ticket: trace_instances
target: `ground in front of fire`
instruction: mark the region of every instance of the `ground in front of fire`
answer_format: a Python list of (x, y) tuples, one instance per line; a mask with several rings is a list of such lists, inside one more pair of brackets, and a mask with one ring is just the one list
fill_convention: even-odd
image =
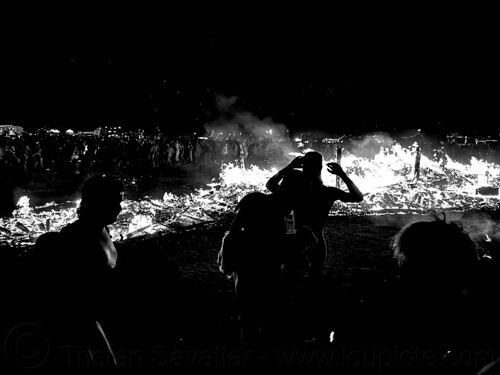
[[(359, 319), (386, 286), (398, 279), (398, 265), (391, 246), (397, 232), (410, 222), (434, 220), (435, 216), (459, 223), (477, 244), (479, 255), (496, 263), (500, 234), (498, 220), (500, 166), (499, 159), (500, 145), (495, 137), (469, 137), (456, 133), (433, 139), (418, 131), (398, 137), (385, 133), (373, 133), (360, 136), (341, 134), (329, 137), (315, 137), (309, 134), (276, 134), (270, 129), (257, 136), (221, 132), (175, 137), (126, 133), (114, 130), (81, 133), (44, 130), (30, 133), (7, 127), (2, 134), (2, 194), (3, 215), (0, 219), (0, 245), (5, 309), (15, 313), (24, 292), (19, 289), (21, 270), (37, 238), (45, 232), (58, 230), (76, 219), (81, 184), (89, 175), (106, 174), (120, 178), (125, 184), (123, 209), (116, 223), (110, 226), (110, 233), (124, 262), (120, 282), (110, 288), (110, 298), (115, 299), (115, 309), (110, 312), (111, 328), (108, 333), (119, 366), (132, 367), (285, 367), (366, 368), (406, 370), (407, 366), (427, 369), (441, 366), (473, 372), (497, 357), (498, 348), (479, 345), (484, 351), (465, 352), (450, 343), (436, 351), (406, 352), (395, 345), (389, 348), (366, 343), (349, 346), (338, 333)], [(287, 302), (286, 329), (291, 341), (285, 347), (258, 349), (242, 345), (233, 280), (221, 273), (216, 262), (223, 238), (235, 215), (235, 206), (244, 195), (253, 191), (266, 192), (265, 181), (295, 157), (311, 150), (322, 152), (325, 162), (337, 161), (365, 195), (362, 203), (334, 203), (325, 231), (329, 252), (323, 278), (311, 298), (302, 278)], [(43, 366), (43, 355), (37, 364), (39, 339), (25, 322), (16, 322), (6, 327), (6, 359), (10, 366)], [(11, 351), (9, 338), (20, 329), (28, 329), (28, 334), (20, 337), (27, 340), (34, 336), (32, 357)], [(383, 319), (383, 324), (412, 325), (393, 310), (393, 319)], [(345, 189), (341, 181), (323, 171), (325, 184)], [(84, 357), (67, 349), (70, 366), (81, 365)], [(485, 320), (496, 320), (485, 311)], [(110, 359), (104, 356), (99, 361), (105, 364)]]

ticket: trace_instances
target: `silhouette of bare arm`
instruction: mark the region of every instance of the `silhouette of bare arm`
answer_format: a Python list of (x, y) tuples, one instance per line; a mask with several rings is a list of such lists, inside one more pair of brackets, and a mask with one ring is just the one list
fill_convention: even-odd
[(280, 170), (279, 172), (274, 175), (268, 180), (266, 184), (266, 188), (270, 191), (274, 193), (275, 192), (279, 189), (280, 183), (282, 179), (284, 174), (283, 170)]
[(339, 194), (339, 200), (343, 202), (359, 202), (363, 201), (363, 194), (350, 178), (346, 174), (339, 164), (331, 162), (327, 164), (328, 172), (335, 175), (339, 176), (346, 185), (349, 191), (349, 192), (342, 191), (338, 192)]
[(294, 158), (288, 165), (279, 171), (268, 180), (266, 184), (266, 188), (270, 191), (274, 193), (275, 192), (279, 189), (281, 180), (282, 180), (285, 174), (289, 171), (294, 169), (295, 168), (300, 168), (302, 165), (303, 157), (301, 156), (297, 156), (299, 157)]

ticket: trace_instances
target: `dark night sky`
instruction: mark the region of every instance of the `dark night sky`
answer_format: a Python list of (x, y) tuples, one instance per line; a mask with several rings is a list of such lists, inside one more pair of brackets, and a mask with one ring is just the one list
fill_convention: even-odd
[(166, 132), (201, 129), (203, 124), (217, 119), (220, 114), (215, 98), (219, 95), (238, 97), (234, 110), (250, 112), (259, 118), (267, 117), (292, 129), (317, 129), (332, 133), (421, 128), (431, 131), (468, 130), (487, 133), (498, 127), (498, 60), (492, 40), (493, 31), (484, 24), (481, 29), (444, 25), (440, 19), (426, 22), (387, 24), (379, 20), (352, 22), (293, 22), (285, 24), (257, 20), (176, 24), (155, 19), (148, 23), (108, 23), (103, 27), (69, 20), (63, 26), (38, 23), (3, 32), (1, 38), (0, 81), (1, 86), (0, 123), (13, 123), (27, 126), (44, 125), (92, 129), (100, 125), (117, 123), (149, 129), (159, 125)]

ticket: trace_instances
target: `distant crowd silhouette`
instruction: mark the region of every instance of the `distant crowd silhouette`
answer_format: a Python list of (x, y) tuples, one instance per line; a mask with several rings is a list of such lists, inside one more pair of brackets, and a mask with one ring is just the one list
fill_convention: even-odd
[[(120, 172), (138, 174), (167, 169), (173, 166), (193, 165), (201, 167), (230, 162), (245, 166), (256, 165), (262, 168), (272, 167), (284, 159), (284, 153), (304, 149), (309, 149), (321, 152), (326, 160), (334, 160), (338, 146), (347, 149), (357, 148), (360, 142), (368, 144), (372, 141), (380, 145), (373, 134), (349, 137), (327, 138), (305, 134), (299, 136), (300, 141), (292, 140), (289, 135), (285, 136), (276, 135), (258, 136), (251, 134), (218, 134), (208, 133), (201, 137), (191, 134), (171, 135), (159, 133), (155, 134), (146, 134), (135, 131), (131, 131), (114, 134), (81, 132), (75, 134), (57, 133), (44, 130), (39, 130), (33, 133), (27, 132), (16, 134), (0, 132), (0, 170), (5, 173), (29, 176), (34, 174), (47, 172), (60, 174), (93, 172), (100, 173)], [(468, 137), (449, 136), (431, 139), (418, 132), (411, 136), (395, 136), (392, 140), (393, 144), (398, 143), (407, 148), (417, 142), (425, 155), (432, 159), (446, 161), (443, 155), (448, 154), (452, 159), (466, 163), (472, 156), (490, 161), (498, 160), (500, 149), (497, 140), (489, 138), (485, 140)], [(383, 133), (384, 147), (388, 147), (388, 135)], [(366, 147), (371, 152), (372, 147)]]
[(192, 165), (209, 168), (211, 165), (230, 162), (246, 167), (252, 164), (265, 167), (283, 159), (285, 149), (294, 150), (291, 140), (281, 137), (270, 138), (249, 136), (236, 138), (229, 136), (224, 137), (185, 135), (174, 136), (161, 134), (149, 135), (130, 133), (104, 135), (90, 134), (73, 134), (38, 132), (12, 135), (0, 134), (0, 169), (14, 173), (25, 175), (48, 172), (64, 174), (71, 173), (85, 173), (90, 171), (108, 173), (112, 171), (137, 174), (164, 170), (174, 166), (187, 166)]
[[(494, 362), (500, 355), (498, 312), (498, 259), (481, 255), (477, 245), (459, 224), (437, 216), (430, 221), (417, 221), (406, 225), (393, 237), (392, 248), (398, 271), (396, 276), (360, 304), (339, 305), (333, 332), (324, 332), (318, 322), (320, 292), (325, 286), (325, 262), (330, 257), (325, 237), (325, 229), (330, 209), (334, 201), (359, 202), (363, 200), (362, 192), (337, 163), (326, 163), (327, 170), (345, 183), (347, 191), (323, 183), (321, 176), (324, 161), (321, 153), (312, 151), (294, 159), (268, 180), (268, 193), (255, 192), (247, 194), (237, 204), (234, 218), (221, 239), (216, 261), (222, 281), (234, 283), (235, 306), (240, 334), (238, 343), (230, 343), (256, 354), (255, 361), (272, 364), (272, 351), (327, 348), (345, 353), (379, 353), (379, 357), (358, 362), (359, 367), (389, 369), (396, 368), (398, 372), (443, 370), (474, 374), (496, 367)], [(135, 350), (149, 354), (156, 343), (167, 343), (171, 351), (181, 347), (178, 330), (182, 329), (183, 311), (177, 308), (180, 281), (175, 268), (162, 255), (160, 249), (140, 249), (139, 253), (121, 253), (119, 245), (110, 237), (107, 227), (118, 219), (124, 186), (118, 179), (98, 174), (85, 181), (77, 220), (57, 232), (49, 232), (39, 237), (24, 268), (24, 284), (19, 286), (23, 303), (5, 320), (7, 326), (22, 322), (34, 322), (45, 331), (52, 348), (41, 368), (68, 367), (73, 352), (78, 354), (78, 364), (93, 367), (120, 367), (116, 352)], [(402, 355), (418, 352), (426, 357), (411, 358), (406, 366)], [(157, 299), (166, 293), (171, 295), (168, 307)], [(30, 353), (30, 343), (15, 349)]]

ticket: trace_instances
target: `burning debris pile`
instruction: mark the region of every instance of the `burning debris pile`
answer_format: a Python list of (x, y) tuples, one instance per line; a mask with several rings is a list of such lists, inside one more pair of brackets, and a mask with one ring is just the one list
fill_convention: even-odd
[[(338, 154), (343, 168), (365, 195), (364, 201), (360, 203), (348, 203), (336, 202), (332, 208), (331, 215), (368, 215), (394, 213), (425, 213), (431, 210), (460, 211), (498, 209), (500, 205), (498, 190), (500, 179), (500, 165), (472, 158), (469, 164), (457, 163), (446, 154), (431, 158), (420, 153), (418, 145), (407, 148), (395, 144), (388, 148), (382, 148), (373, 158), (359, 157), (346, 150), (343, 155)], [(123, 209), (116, 223), (109, 228), (114, 239), (123, 240), (147, 234), (178, 231), (219, 220), (233, 210), (237, 202), (246, 194), (252, 191), (265, 191), (265, 183), (277, 170), (265, 170), (254, 166), (247, 169), (231, 164), (227, 164), (222, 167), (218, 180), (188, 195), (176, 195), (167, 191), (161, 199), (154, 199), (148, 196), (136, 201), (126, 199), (122, 204)], [(15, 246), (27, 246), (33, 243), (39, 235), (47, 231), (56, 231), (77, 218), (78, 201), (59, 204), (51, 203), (38, 207), (30, 207), (28, 197), (22, 197), (12, 217), (0, 219), (0, 244)], [(339, 181), (324, 168), (322, 177), (325, 184), (346, 189)]]
[[(155, 233), (179, 231), (197, 225), (201, 225), (219, 220), (235, 207), (238, 201), (249, 191), (262, 191), (266, 180), (272, 175), (273, 171), (264, 171), (254, 167), (247, 170), (242, 169), (232, 164), (223, 165), (219, 181), (208, 184), (205, 189), (197, 189), (195, 193), (184, 195), (176, 195), (166, 191), (162, 199), (156, 199), (146, 196), (139, 200), (123, 200), (122, 205), (122, 211), (114, 224), (109, 226), (112, 238), (116, 240), (125, 240), (138, 236)], [(48, 231), (57, 231), (67, 224), (76, 220), (79, 201), (70, 201), (58, 204), (52, 202), (38, 207), (30, 207), (28, 197), (24, 196), (18, 200), (17, 208), (9, 218), (0, 218), (0, 245), (23, 247), (29, 246), (35, 242), (39, 235)]]
[(347, 173), (366, 195), (364, 201), (356, 205), (336, 204), (334, 210), (345, 213), (353, 212), (369, 214), (400, 213), (422, 213), (434, 210), (460, 211), (494, 209), (499, 208), (500, 202), (498, 195), (498, 187), (500, 183), (500, 165), (472, 158), (468, 164), (462, 164), (454, 161), (447, 155), (443, 155), (438, 159), (434, 157), (432, 159), (420, 153), (418, 145), (408, 148), (402, 148), (399, 144), (387, 149), (383, 149), (372, 159), (359, 158), (351, 154), (343, 157), (342, 164)]

